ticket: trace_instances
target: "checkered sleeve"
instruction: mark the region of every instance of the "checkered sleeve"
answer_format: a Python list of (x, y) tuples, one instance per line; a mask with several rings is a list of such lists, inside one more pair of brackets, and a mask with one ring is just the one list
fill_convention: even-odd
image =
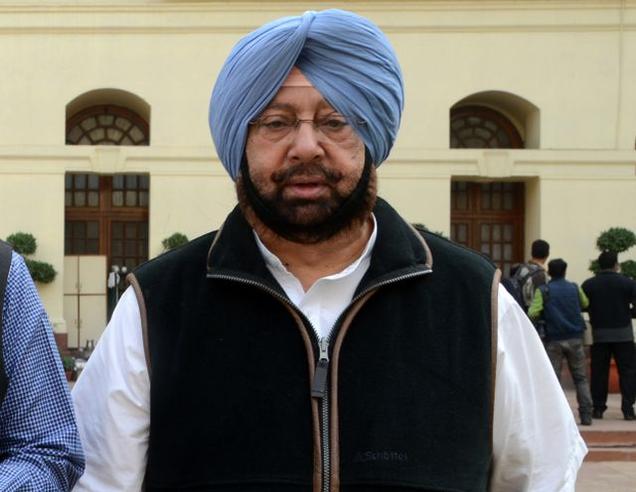
[(13, 253), (3, 308), (3, 326), (2, 337), (5, 374), (9, 383), (6, 396), (0, 407), (0, 491), (69, 491), (83, 472), (84, 461), (69, 392), (49, 321), (22, 257)]

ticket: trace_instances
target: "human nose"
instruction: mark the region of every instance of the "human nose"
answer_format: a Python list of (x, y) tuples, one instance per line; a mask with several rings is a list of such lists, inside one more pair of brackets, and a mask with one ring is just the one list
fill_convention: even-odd
[[(293, 138), (289, 152), (292, 159), (300, 161), (310, 161), (323, 156), (324, 150), (321, 144), (321, 135), (313, 120), (297, 120), (297, 124), (293, 133)], [(302, 123), (309, 123), (303, 126)]]

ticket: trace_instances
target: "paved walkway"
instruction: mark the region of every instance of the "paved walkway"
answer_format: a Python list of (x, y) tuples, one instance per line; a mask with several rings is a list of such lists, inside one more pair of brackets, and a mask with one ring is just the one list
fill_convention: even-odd
[(576, 484), (576, 492), (634, 492), (636, 489), (636, 463), (632, 462), (584, 462), (579, 472)]
[[(576, 492), (636, 492), (636, 462), (593, 462), (585, 461), (579, 472), (576, 484)], [(608, 408), (602, 420), (594, 420), (592, 426), (579, 426), (579, 430), (619, 431), (623, 430), (636, 431), (636, 421), (625, 421), (620, 410), (620, 394), (610, 394), (608, 400)], [(575, 392), (571, 389), (567, 389), (566, 394), (578, 423), (578, 415)]]

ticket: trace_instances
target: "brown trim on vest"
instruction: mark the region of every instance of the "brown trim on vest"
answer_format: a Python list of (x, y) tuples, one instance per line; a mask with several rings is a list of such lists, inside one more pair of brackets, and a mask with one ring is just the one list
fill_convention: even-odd
[(220, 237), (225, 224), (225, 222), (224, 222), (217, 231), (208, 250), (208, 253), (206, 259), (206, 266), (207, 266), (206, 270), (209, 272), (211, 268), (210, 267), (210, 257), (215, 246), (217, 242)]
[(133, 289), (137, 299), (138, 306), (140, 313), (142, 336), (145, 359), (149, 377), (151, 376), (151, 364), (149, 344), (148, 333), (148, 329), (147, 312), (145, 302), (140, 284), (134, 274), (135, 273), (131, 273), (126, 276), (126, 281)]
[(353, 319), (366, 302), (378, 290), (375, 289), (368, 292), (355, 303), (349, 311), (344, 319), (335, 341), (331, 359), (331, 365), (332, 369), (330, 389), (331, 405), (330, 420), (330, 450), (331, 454), (330, 459), (331, 463), (330, 478), (330, 492), (338, 492), (340, 488), (339, 476), (340, 478), (339, 435), (338, 402), (338, 369), (340, 352), (344, 338), (350, 327)]
[(498, 297), (499, 283), (501, 275), (501, 271), (496, 268), (493, 278), (491, 293), (491, 387), (490, 410), (490, 417), (489, 430), (491, 443), (491, 447), (493, 444), (493, 438), (495, 391), (497, 360), (498, 332)]
[(425, 264), (428, 268), (432, 269), (433, 263), (433, 259), (432, 254), (430, 250), (426, 241), (415, 227), (411, 223), (406, 222), (406, 223), (414, 233), (415, 235), (420, 241), (426, 253), (426, 260)]
[[(313, 427), (314, 459), (313, 488), (314, 492), (320, 492), (322, 484), (322, 453), (319, 412), (318, 403), (316, 399), (311, 397), (311, 393), (308, 394), (311, 401)], [(313, 380), (315, 371), (314, 362), (314, 354), (312, 342), (307, 332), (307, 330), (302, 320), (296, 311), (286, 303), (282, 303), (290, 313), (295, 321), (301, 334), (307, 353), (307, 357), (309, 373), (309, 381)]]

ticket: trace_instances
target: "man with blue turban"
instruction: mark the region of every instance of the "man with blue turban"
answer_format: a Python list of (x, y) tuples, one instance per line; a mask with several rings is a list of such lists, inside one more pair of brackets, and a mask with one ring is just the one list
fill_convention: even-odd
[(130, 284), (73, 392), (87, 457), (87, 471), (77, 490), (160, 490), (313, 492), (439, 490), (571, 490), (585, 449), (568, 406), (531, 324), (509, 295), (499, 289), (497, 268), (478, 254), (406, 223), (389, 204), (376, 196), (376, 168), (387, 158), (397, 135), (403, 107), (403, 81), (397, 58), (385, 35), (369, 20), (338, 9), (275, 20), (245, 37), (236, 45), (219, 74), (210, 102), (210, 126), (220, 160), (236, 184), (238, 204), (220, 229), (145, 264), (129, 277)]

